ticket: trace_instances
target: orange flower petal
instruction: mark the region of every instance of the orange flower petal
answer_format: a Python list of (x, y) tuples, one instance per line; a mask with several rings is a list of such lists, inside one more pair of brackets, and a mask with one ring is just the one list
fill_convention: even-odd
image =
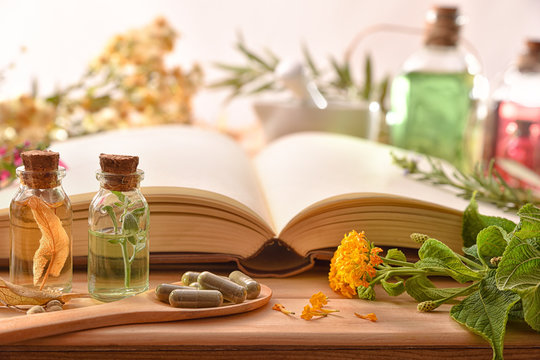
[(370, 320), (372, 322), (376, 322), (378, 320), (375, 314), (373, 313), (369, 313), (366, 315), (359, 314), (355, 312), (354, 314), (358, 317), (363, 319)]

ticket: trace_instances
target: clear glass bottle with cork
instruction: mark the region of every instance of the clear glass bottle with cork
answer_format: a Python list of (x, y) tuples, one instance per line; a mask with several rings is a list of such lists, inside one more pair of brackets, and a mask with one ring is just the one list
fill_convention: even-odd
[(24, 286), (43, 290), (69, 292), (72, 285), (72, 209), (70, 201), (63, 188), (61, 182), (65, 175), (65, 169), (58, 166), (59, 156), (58, 152), (33, 150), (21, 153), (23, 165), (16, 170), (17, 174), (20, 180), (20, 185), (10, 204), (10, 246), (9, 277), (11, 282)]
[(121, 299), (147, 290), (149, 286), (149, 244), (148, 240), (149, 222), (149, 210), (147, 202), (140, 190), (140, 183), (143, 179), (145, 173), (137, 167), (140, 159), (136, 156), (101, 154), (99, 159), (101, 170), (95, 175), (100, 183), (100, 188), (90, 204), (89, 213), (88, 286), (89, 293), (98, 300), (107, 302)]
[(485, 112), (485, 101), (489, 91), (486, 79), (479, 74), (480, 66), (476, 58), (459, 46), (459, 31), (463, 21), (456, 8), (436, 6), (427, 13), (424, 46), (408, 58), (402, 68), (402, 72), (393, 82), (391, 92), (391, 109), (387, 116), (387, 122), (390, 127), (391, 139), (393, 145), (444, 159), (463, 169), (467, 169), (481, 158), (481, 127)]

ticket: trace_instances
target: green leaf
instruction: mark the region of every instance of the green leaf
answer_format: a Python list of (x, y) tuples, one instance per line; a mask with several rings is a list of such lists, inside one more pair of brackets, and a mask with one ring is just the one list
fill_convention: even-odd
[[(424, 275), (416, 275), (409, 278), (405, 281), (405, 289), (409, 295), (419, 302), (422, 302), (430, 300), (438, 300), (449, 297), (463, 291), (463, 288), (458, 287), (456, 288), (437, 288), (429, 278)], [(470, 291), (473, 292), (474, 288)]]
[(384, 290), (391, 296), (397, 296), (401, 294), (405, 291), (404, 281), (403, 280), (399, 280), (399, 281), (395, 283), (386, 281), (387, 280), (381, 279), (381, 284)]
[(363, 89), (362, 94), (363, 99), (368, 100), (369, 100), (372, 90), (372, 66), (371, 57), (368, 53), (365, 57), (364, 74), (364, 85)]
[(136, 236), (130, 236), (128, 237), (127, 238), (127, 239), (131, 244), (135, 246), (137, 245), (137, 241), (135, 237)]
[(310, 70), (312, 74), (312, 78), (314, 79), (320, 76), (320, 72), (315, 63), (308, 48), (306, 44), (302, 44), (302, 52), (307, 65)]
[(391, 259), (402, 261), (407, 261), (406, 257), (402, 251), (396, 248), (392, 248), (387, 251), (386, 258)]
[(335, 58), (331, 57), (330, 61), (333, 68), (336, 73), (337, 79), (335, 80), (335, 84), (338, 88), (342, 89), (346, 89), (353, 85), (351, 77), (349, 65), (347, 63), (340, 65)]
[(507, 232), (499, 226), (489, 226), (478, 233), (477, 240), (478, 256), (483, 264), (489, 267), (496, 267), (496, 265), (491, 264), (490, 260), (493, 258), (502, 256), (507, 245)]
[(523, 310), (522, 301), (520, 300), (511, 308), (509, 313), (508, 316), (509, 316), (509, 320), (519, 321), (523, 321), (524, 319), (524, 314)]
[(223, 63), (217, 62), (212, 64), (214, 65), (214, 66), (220, 69), (224, 70), (229, 71), (240, 74), (250, 71), (250, 68), (242, 66), (237, 66)]
[(390, 81), (390, 76), (387, 75), (380, 84), (379, 87), (379, 93), (378, 102), (381, 107), (383, 113), (386, 113), (386, 105), (385, 105), (389, 87)]
[(118, 191), (111, 190), (111, 194), (112, 192), (119, 200), (122, 204), (125, 202), (125, 196), (122, 192)]
[(531, 287), (525, 290), (518, 291), (522, 301), (523, 313), (525, 321), (536, 331), (540, 332), (540, 283), (535, 286), (536, 287)]
[(473, 246), (463, 248), (463, 251), (466, 256), (473, 260), (476, 260), (476, 262), (480, 263), (480, 261), (478, 253), (478, 248), (476, 244), (472, 245)]
[(520, 218), (520, 222), (517, 228), (524, 230), (530, 229), (540, 231), (540, 209), (531, 204), (526, 204), (517, 213)]
[(511, 291), (502, 291), (497, 288), (495, 283), (494, 270), (490, 270), (487, 277), (480, 282), (478, 290), (466, 298), (460, 303), (452, 307), (450, 313), (451, 317), (459, 323), (464, 325), (475, 333), (481, 336), (489, 342), (492, 347), (494, 354), (493, 359), (503, 359), (503, 348), (505, 331), (509, 313), (511, 309), (519, 300), (519, 296)]
[(131, 213), (127, 213), (124, 218), (122, 230), (123, 230), (123, 235), (126, 235), (133, 234), (137, 233), (139, 229), (138, 224), (138, 222), (135, 216)]
[(102, 208), (102, 209), (107, 212), (111, 219), (114, 227), (114, 232), (117, 233), (118, 231), (118, 225), (116, 217), (116, 213), (115, 215), (113, 208), (111, 207), (113, 206), (107, 205)]
[(478, 211), (478, 207), (474, 195), (473, 195), (468, 206), (464, 212), (463, 217), (462, 236), (465, 247), (469, 247), (475, 244), (479, 232), (488, 226), (495, 225), (499, 226), (507, 232), (511, 232), (516, 226), (513, 222), (504, 218), (481, 215)]
[(133, 210), (131, 212), (137, 219), (141, 217), (140, 216), (144, 215), (146, 211), (146, 209), (145, 207), (141, 207)]
[(255, 63), (259, 64), (265, 69), (273, 72), (275, 68), (275, 66), (270, 65), (259, 56), (254, 53), (253, 51), (249, 50), (243, 42), (244, 41), (240, 38), (236, 45), (238, 50), (244, 54), (247, 58)]
[(540, 232), (525, 230), (515, 233), (507, 247), (497, 268), (496, 281), (498, 288), (502, 290), (523, 290), (527, 288), (537, 286), (540, 282)]
[(415, 263), (415, 267), (423, 269), (441, 270), (446, 272), (450, 276), (460, 283), (481, 279), (483, 275), (472, 270), (461, 262), (458, 256), (447, 246), (438, 240), (430, 238), (431, 239), (426, 240), (418, 252), (420, 259), (419, 261)]
[(119, 244), (120, 242), (120, 240), (116, 238), (111, 239), (107, 240), (109, 242), (107, 243), (114, 244)]
[(251, 95), (259, 93), (267, 90), (271, 90), (275, 88), (275, 82), (273, 79), (271, 80), (259, 85), (253, 89), (250, 90), (245, 94), (250, 95)]

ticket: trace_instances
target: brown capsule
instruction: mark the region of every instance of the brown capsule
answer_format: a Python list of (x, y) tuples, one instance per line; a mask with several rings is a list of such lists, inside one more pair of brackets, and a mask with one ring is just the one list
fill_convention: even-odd
[(246, 289), (242, 286), (235, 283), (231, 281), (227, 278), (219, 276), (207, 271), (200, 273), (198, 279), (198, 283), (205, 289), (212, 289), (220, 291), (222, 294), (224, 299), (230, 301), (234, 303), (242, 303), (246, 298), (247, 294)]
[(200, 272), (188, 271), (184, 273), (181, 278), (182, 283), (187, 286), (188, 285), (192, 284), (193, 282), (197, 282), (198, 277), (200, 274)]
[(45, 305), (45, 309), (48, 311), (50, 311), (49, 308), (55, 306), (59, 306), (61, 308), (63, 307), (63, 303), (61, 301), (57, 300), (51, 300)]
[(198, 308), (217, 307), (222, 305), (223, 299), (221, 292), (214, 290), (181, 289), (177, 289), (172, 291), (169, 296), (169, 302), (171, 306), (181, 308)]
[(26, 314), (31, 314), (44, 313), (45, 311), (45, 309), (41, 306), (37, 305), (32, 307), (28, 310), (27, 310)]
[(241, 285), (246, 289), (247, 293), (247, 299), (253, 299), (257, 298), (260, 293), (261, 289), (259, 282), (258, 282), (247, 275), (240, 271), (236, 270), (229, 274), (229, 279), (237, 284)]
[(194, 282), (190, 284), (189, 283), (189, 287), (196, 289), (202, 289), (200, 284), (198, 282)]
[(190, 287), (178, 285), (164, 283), (157, 286), (155, 290), (155, 294), (158, 299), (163, 302), (168, 303), (169, 301), (169, 296), (172, 291), (178, 289), (189, 289)]

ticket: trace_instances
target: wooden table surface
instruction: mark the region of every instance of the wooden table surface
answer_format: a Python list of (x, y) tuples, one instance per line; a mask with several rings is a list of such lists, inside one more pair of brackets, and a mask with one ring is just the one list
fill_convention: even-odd
[[(444, 305), (432, 313), (419, 313), (416, 309), (416, 303), (407, 296), (389, 297), (382, 291), (377, 291), (377, 301), (368, 301), (344, 298), (330, 290), (326, 278), (327, 266), (320, 266), (301, 275), (283, 279), (258, 279), (273, 290), (273, 297), (266, 306), (248, 313), (212, 318), (172, 322), (116, 326), (93, 329), (40, 338), (0, 347), (0, 359), (62, 359), (74, 357), (88, 359), (118, 358), (141, 359), (213, 358), (234, 359), (245, 357), (283, 359), (318, 358), (346, 359), (350, 358), (385, 359), (392, 357), (399, 359), (491, 359), (491, 350), (488, 343), (465, 329), (450, 318), (448, 313), (450, 306)], [(540, 335), (520, 324), (510, 324), (505, 340), (505, 359), (540, 359)], [(310, 296), (319, 291), (330, 297), (328, 308), (340, 309), (338, 314), (306, 322), (299, 317)], [(151, 271), (151, 288), (160, 283), (179, 281), (181, 271)], [(74, 277), (74, 291), (86, 292), (86, 273), (76, 273)], [(281, 303), (288, 309), (296, 312), (296, 316), (288, 316), (271, 309), (274, 303)], [(354, 312), (365, 314), (373, 312), (379, 317), (376, 323), (355, 317)], [(14, 316), (3, 308), (0, 317)]]

